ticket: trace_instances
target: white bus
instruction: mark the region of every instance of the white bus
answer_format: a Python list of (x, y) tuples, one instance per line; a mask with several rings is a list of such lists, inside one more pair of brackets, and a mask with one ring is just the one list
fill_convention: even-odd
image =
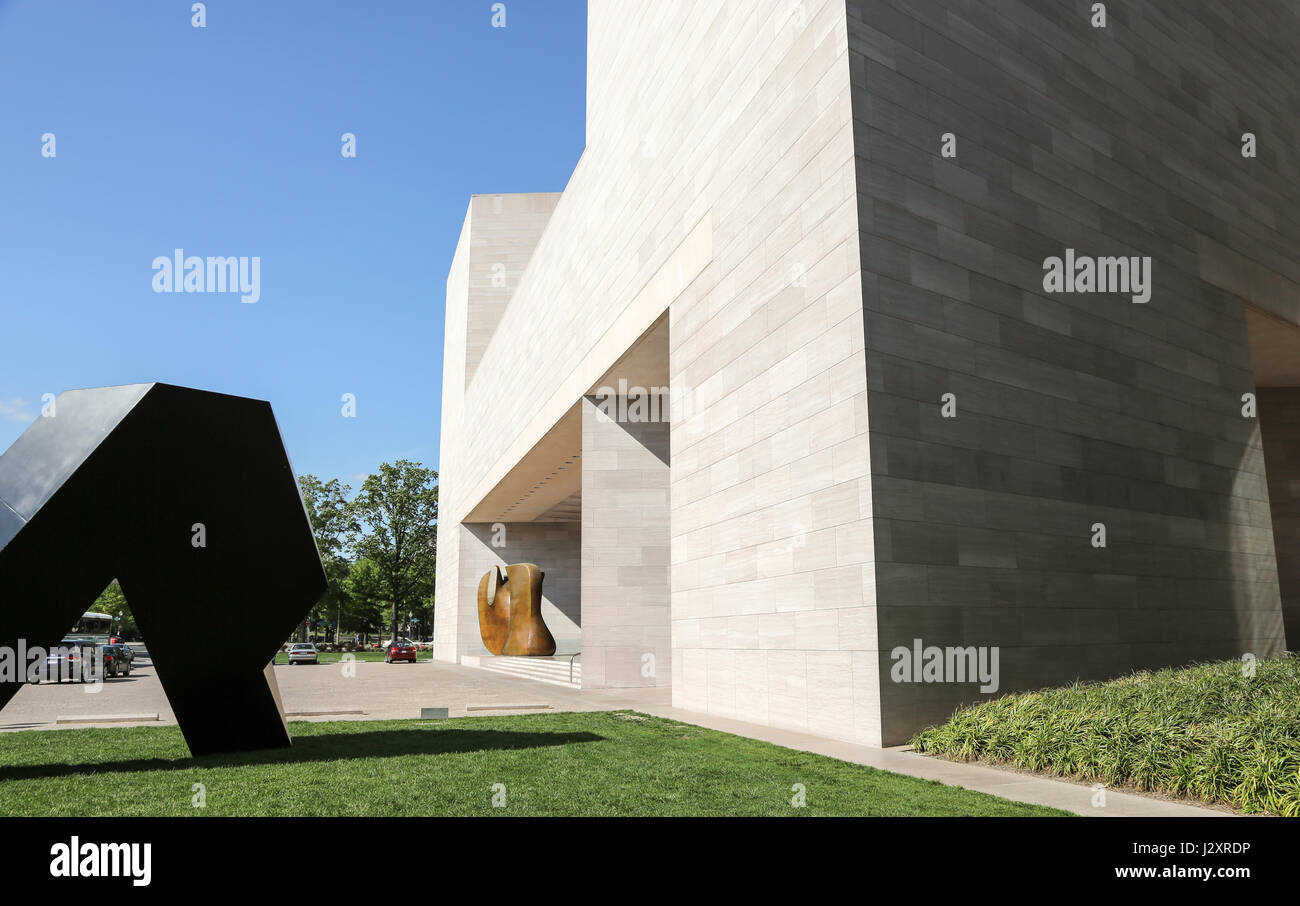
[(68, 635), (73, 638), (106, 642), (113, 631), (114, 619), (111, 615), (97, 612), (85, 612)]

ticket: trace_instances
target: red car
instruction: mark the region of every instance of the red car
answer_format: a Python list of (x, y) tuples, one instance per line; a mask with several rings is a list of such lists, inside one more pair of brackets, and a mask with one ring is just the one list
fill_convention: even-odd
[(386, 650), (385, 663), (392, 663), (398, 661), (408, 661), (412, 663), (416, 662), (417, 649), (414, 643), (404, 640), (400, 640), (392, 643)]

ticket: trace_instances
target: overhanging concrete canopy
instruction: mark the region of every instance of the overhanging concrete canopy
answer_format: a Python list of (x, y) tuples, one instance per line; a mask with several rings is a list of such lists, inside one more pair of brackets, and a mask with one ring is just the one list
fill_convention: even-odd
[(581, 490), (581, 407), (575, 403), (564, 415), (470, 512), (462, 522), (514, 522), (538, 520), (555, 506)]
[[(462, 522), (571, 521), (573, 508), (562, 504), (581, 493), (581, 401), (576, 401), (565, 413), (469, 513)], [(668, 348), (668, 317), (664, 313), (586, 392), (591, 393), (618, 391), (620, 387), (649, 389), (669, 387)]]

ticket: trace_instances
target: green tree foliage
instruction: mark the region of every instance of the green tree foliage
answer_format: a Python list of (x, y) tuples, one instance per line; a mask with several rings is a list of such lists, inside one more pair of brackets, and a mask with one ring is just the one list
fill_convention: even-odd
[(128, 637), (137, 637), (139, 633), (128, 603), (117, 580), (114, 580), (100, 595), (89, 610), (121, 618), (117, 625), (117, 631)]
[[(313, 475), (307, 474), (299, 477), (299, 484), (305, 509), (310, 519), (327, 580), (327, 591), (312, 609), (310, 616), (313, 627), (319, 624), (332, 624), (339, 619), (350, 603), (345, 585), (350, 566), (348, 554), (359, 530), (348, 500), (352, 489), (335, 478), (325, 483)], [(299, 626), (299, 638), (303, 637), (303, 627)]]
[[(413, 617), (420, 633), (428, 634), (431, 627), (436, 550), (437, 472), (403, 459), (395, 464), (383, 463), (377, 473), (368, 477), (353, 500), (351, 487), (334, 478), (326, 482), (311, 474), (300, 476), (299, 485), (328, 581), (327, 591), (309, 613), (313, 628), (338, 622), (339, 637), (386, 631), (391, 637)], [(300, 623), (297, 638), (305, 638), (305, 627)]]
[(396, 637), (399, 626), (432, 596), (436, 563), (436, 529), (438, 513), (437, 472), (414, 462), (399, 459), (395, 464), (382, 463), (378, 472), (367, 477), (352, 504), (352, 512), (363, 531), (355, 546), (358, 554), (373, 562), (381, 578), (384, 596), (390, 607), (390, 636)]
[(380, 631), (385, 621), (385, 614), (390, 608), (382, 575), (374, 562), (364, 557), (353, 563), (344, 584), (348, 599), (343, 623), (352, 633)]

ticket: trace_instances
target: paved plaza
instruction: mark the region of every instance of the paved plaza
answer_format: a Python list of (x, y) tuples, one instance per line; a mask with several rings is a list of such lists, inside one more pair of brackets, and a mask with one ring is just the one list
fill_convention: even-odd
[[(478, 713), (521, 713), (543, 704), (555, 710), (601, 710), (670, 703), (668, 690), (607, 690), (591, 693), (517, 679), (490, 671), (426, 661), (414, 664), (357, 662), (341, 664), (278, 666), (274, 669), (285, 711), (291, 720), (385, 719), (419, 718), (422, 708), (447, 708), (451, 718)], [(166, 697), (148, 659), (142, 659), (130, 676), (106, 680), (99, 692), (87, 691), (96, 687), (77, 684), (46, 684), (24, 687), (0, 715), (0, 730), (138, 723), (125, 718), (149, 714), (148, 723), (176, 723)], [(68, 720), (99, 717), (100, 721)]]

